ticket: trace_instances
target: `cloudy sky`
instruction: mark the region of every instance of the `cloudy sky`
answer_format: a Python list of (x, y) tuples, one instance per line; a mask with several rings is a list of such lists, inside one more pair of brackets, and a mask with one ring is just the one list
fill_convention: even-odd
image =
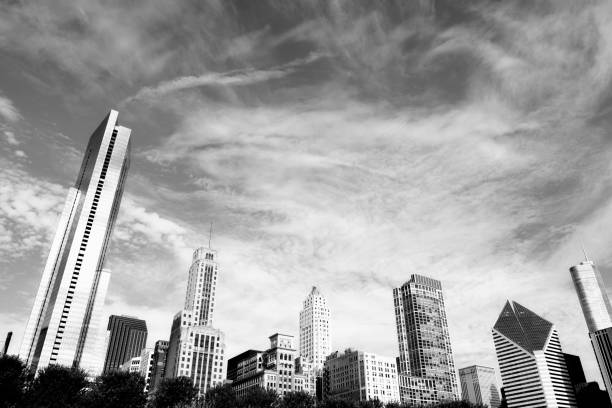
[(319, 286), (332, 307), (333, 348), (355, 347), (389, 356), (398, 355), (391, 291), (417, 272), (443, 281), (456, 365), (497, 365), (490, 330), (506, 299), (514, 299), (557, 324), (565, 352), (580, 354), (590, 379), (599, 379), (584, 321), (567, 268), (582, 259), (581, 241), (601, 268), (607, 282), (612, 284), (612, 138), (612, 5), (607, 1), (543, 0), (486, 1), (482, 0), (342, 1), (113, 1), (59, 0), (0, 3), (0, 335), (14, 330), (13, 353), (17, 350), (68, 187), (74, 182), (89, 134), (112, 107), (120, 111), (120, 123), (132, 129), (132, 164), (107, 265), (113, 272), (106, 302), (108, 313), (134, 315), (148, 320), (149, 343), (168, 338), (172, 316), (182, 307), (192, 249), (208, 242), (208, 223), (214, 222), (213, 247), (218, 250), (221, 269), (214, 325), (226, 332), (228, 355), (266, 346), (267, 336), (277, 331), (297, 334), (298, 312), (312, 285)]

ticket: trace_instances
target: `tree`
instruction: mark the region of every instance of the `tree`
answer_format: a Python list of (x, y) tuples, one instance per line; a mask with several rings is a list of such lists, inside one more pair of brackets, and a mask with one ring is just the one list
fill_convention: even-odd
[(204, 400), (205, 401), (204, 406), (207, 408), (234, 408), (237, 404), (237, 400), (235, 392), (230, 384), (224, 384), (210, 389), (206, 392)]
[(0, 408), (9, 408), (22, 406), (23, 402), (24, 392), (27, 384), (31, 377), (30, 373), (23, 362), (15, 356), (9, 356), (5, 355), (0, 358)]
[(84, 395), (88, 384), (85, 372), (77, 368), (71, 368), (58, 365), (50, 365), (40, 371), (27, 391), (25, 397), (25, 406), (35, 408), (75, 408), (83, 406)]
[(322, 408), (357, 408), (357, 404), (353, 401), (348, 400), (344, 399), (334, 398), (330, 398), (325, 400), (324, 400), (322, 404), (319, 406)]
[(361, 401), (356, 405), (360, 408), (385, 408), (384, 404), (379, 400), (377, 399), (371, 399), (366, 401)]
[(315, 398), (309, 394), (303, 391), (296, 391), (294, 392), (290, 392), (285, 394), (282, 399), (280, 403), (280, 408), (314, 408), (315, 404)]
[(192, 380), (188, 377), (178, 377), (176, 378), (167, 378), (161, 381), (161, 382), (154, 394), (151, 403), (151, 408), (180, 408), (190, 406), (194, 401), (197, 395), (198, 391), (193, 385)]
[(436, 404), (432, 407), (439, 408), (485, 408), (487, 407), (481, 404), (475, 404), (467, 401), (461, 400), (463, 401), (447, 401)]
[(273, 390), (266, 389), (262, 387), (254, 387), (249, 390), (246, 395), (239, 399), (238, 402), (237, 407), (244, 408), (275, 408), (279, 400), (278, 394)]
[(116, 407), (129, 408), (143, 408), (146, 403), (146, 396), (144, 392), (145, 382), (140, 374), (116, 371), (101, 375), (97, 378), (91, 390), (86, 397), (87, 407), (96, 408), (112, 408)]

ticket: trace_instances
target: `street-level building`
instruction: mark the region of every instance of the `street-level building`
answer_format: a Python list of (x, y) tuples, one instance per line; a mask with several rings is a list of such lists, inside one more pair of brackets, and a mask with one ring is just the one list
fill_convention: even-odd
[(497, 387), (494, 368), (476, 365), (459, 369), (459, 374), (463, 400), (476, 404), (486, 405), (490, 408), (498, 408), (501, 404), (501, 398)]
[(323, 378), (323, 398), (338, 398), (356, 401), (378, 400), (384, 403), (400, 401), (396, 359), (356, 350), (347, 349), (342, 353), (335, 351), (328, 356), (324, 365)]

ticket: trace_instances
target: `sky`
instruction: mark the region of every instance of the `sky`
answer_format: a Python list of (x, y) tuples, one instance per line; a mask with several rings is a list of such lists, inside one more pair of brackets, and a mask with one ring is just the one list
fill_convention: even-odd
[(497, 367), (491, 329), (507, 298), (518, 302), (556, 324), (565, 352), (581, 356), (589, 380), (600, 380), (585, 323), (567, 268), (583, 260), (582, 244), (611, 287), (612, 262), (612, 2), (568, 0), (254, 1), (59, 1), (0, 2), (0, 337), (13, 330), (12, 352), (17, 352), (68, 188), (74, 183), (88, 138), (110, 109), (118, 109), (120, 124), (133, 129), (131, 166), (106, 265), (113, 271), (106, 301), (106, 314), (125, 314), (147, 319), (149, 344), (168, 338), (173, 315), (182, 308), (192, 250), (208, 243), (210, 222), (220, 267), (214, 325), (226, 333), (227, 356), (252, 348), (267, 348), (268, 336), (278, 331), (297, 335), (299, 311), (313, 284), (326, 296), (330, 305), (333, 349), (352, 347), (388, 356), (398, 355), (392, 292), (416, 272), (442, 281), (456, 367), (478, 364)]

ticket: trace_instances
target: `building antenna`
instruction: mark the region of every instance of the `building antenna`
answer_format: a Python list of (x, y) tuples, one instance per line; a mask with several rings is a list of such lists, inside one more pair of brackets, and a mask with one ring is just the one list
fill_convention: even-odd
[(582, 242), (581, 241), (581, 246), (584, 257), (586, 262), (590, 262), (588, 255)]
[(211, 247), (212, 233), (213, 227), (213, 223), (212, 220), (210, 224), (209, 239), (209, 249), (213, 249)]

